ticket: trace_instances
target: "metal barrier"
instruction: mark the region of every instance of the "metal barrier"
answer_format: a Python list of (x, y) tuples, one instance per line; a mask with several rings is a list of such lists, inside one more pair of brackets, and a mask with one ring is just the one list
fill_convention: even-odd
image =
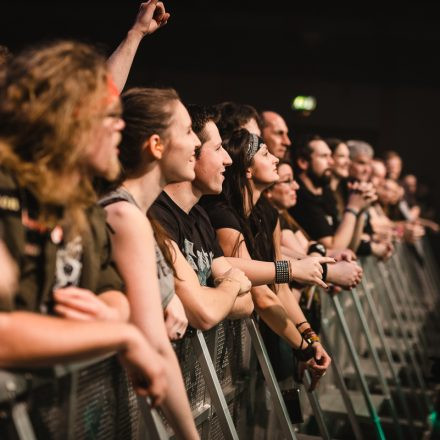
[[(302, 401), (305, 423), (295, 426), (291, 424), (288, 413), (254, 318), (238, 321), (225, 321), (204, 334), (198, 331), (175, 344), (194, 418), (202, 439), (224, 439), (279, 438), (294, 439), (306, 434), (326, 439), (419, 439), (430, 430), (429, 417), (432, 413), (434, 392), (426, 383), (427, 372), (420, 366), (428, 364), (435, 338), (440, 334), (440, 310), (438, 306), (438, 273), (427, 242), (415, 249), (401, 244), (390, 261), (381, 264), (371, 258), (362, 261), (364, 276), (361, 285), (356, 289), (332, 297), (321, 291), (323, 311), (323, 341), (333, 359), (332, 368), (314, 393), (302, 392)], [(124, 371), (114, 356), (94, 361), (30, 373), (0, 371), (0, 439), (161, 439), (173, 438), (173, 433), (164, 417), (150, 408), (147, 401), (136, 397)], [(258, 377), (264, 378), (265, 392), (270, 394), (268, 411), (275, 415), (275, 426), (264, 423), (265, 415), (255, 413), (258, 400)]]

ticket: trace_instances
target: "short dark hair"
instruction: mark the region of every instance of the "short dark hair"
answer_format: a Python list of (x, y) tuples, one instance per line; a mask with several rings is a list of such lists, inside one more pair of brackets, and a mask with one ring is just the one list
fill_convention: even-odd
[(262, 124), (262, 120), (258, 112), (253, 106), (246, 104), (242, 104), (230, 101), (229, 101), (218, 104), (216, 106), (219, 112), (220, 118), (217, 125), (221, 136), (223, 140), (228, 140), (234, 131), (238, 130), (243, 127), (246, 123), (252, 119), (256, 120), (257, 124), (261, 130)]
[[(207, 141), (207, 139), (204, 130), (208, 122), (212, 122), (217, 124), (219, 117), (219, 113), (215, 106), (211, 106), (195, 104), (191, 104), (187, 105), (187, 109), (190, 115), (192, 122), (192, 128), (194, 132), (198, 137), (202, 145)], [(202, 146), (201, 146), (194, 151), (197, 159), (200, 154)]]
[(332, 152), (333, 154), (340, 144), (342, 144), (346, 142), (338, 138), (325, 138), (325, 141), (326, 143), (329, 147)]
[(386, 161), (387, 161), (393, 158), (399, 158), (401, 161), (402, 159), (402, 158), (400, 154), (397, 151), (393, 150), (386, 150), (382, 155), (383, 160)]
[(295, 173), (301, 173), (302, 169), (298, 165), (298, 160), (301, 159), (305, 160), (308, 162), (310, 162), (313, 151), (311, 147), (311, 142), (319, 140), (323, 140), (323, 138), (315, 133), (311, 135), (304, 135), (298, 138), (298, 139), (293, 150), (292, 166)]

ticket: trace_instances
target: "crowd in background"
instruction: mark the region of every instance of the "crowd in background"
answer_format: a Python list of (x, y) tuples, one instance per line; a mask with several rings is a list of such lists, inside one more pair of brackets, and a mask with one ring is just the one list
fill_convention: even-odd
[(85, 359), (117, 350), (138, 392), (160, 407), (179, 438), (198, 438), (172, 341), (183, 339), (190, 328), (207, 331), (225, 319), (241, 319), (255, 314), (280, 386), (288, 390), (300, 369), (309, 368), (314, 388), (332, 362), (319, 338), (321, 322), (320, 294), (334, 294), (357, 285), (363, 277), (356, 257), (370, 255), (382, 261), (392, 256), (396, 242), (417, 243), (426, 232), (438, 233), (432, 210), (419, 197), (417, 176), (410, 174), (402, 176), (403, 159), (395, 150), (376, 156), (373, 147), (363, 140), (323, 138), (317, 134), (291, 139), (285, 119), (273, 111), (239, 103), (183, 103), (174, 89), (138, 88), (123, 90), (137, 49), (143, 38), (165, 25), (170, 17), (161, 1), (142, 3), (133, 27), (108, 60), (88, 45), (72, 41), (59, 41), (31, 47), (13, 56), (3, 47), (0, 53), (0, 367), (39, 367)]

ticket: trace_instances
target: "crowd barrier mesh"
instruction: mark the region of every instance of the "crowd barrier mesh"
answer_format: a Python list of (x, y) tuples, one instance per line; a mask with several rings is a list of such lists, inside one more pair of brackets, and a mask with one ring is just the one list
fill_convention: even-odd
[[(115, 355), (86, 363), (30, 372), (0, 370), (0, 439), (85, 440), (102, 440), (107, 439), (128, 440), (148, 437), (153, 426), (145, 426), (145, 419), (127, 375)], [(226, 320), (203, 334), (209, 353), (202, 355), (210, 356), (239, 439), (252, 438), (255, 422), (255, 385), (262, 382), (244, 320)], [(191, 407), (201, 439), (219, 440), (226, 438), (222, 424), (207, 387), (205, 375), (190, 335), (174, 344)], [(393, 289), (406, 287), (408, 291), (418, 288), (417, 294), (420, 305), (417, 311), (423, 333), (427, 331), (427, 323), (438, 318), (438, 271), (431, 258), (428, 263), (423, 263), (413, 255), (414, 251), (406, 246), (400, 245), (395, 261), (383, 265), (396, 284), (397, 265), (401, 264), (406, 276)], [(325, 293), (321, 292), (323, 323), (327, 338), (331, 344), (333, 358), (344, 373), (344, 379), (348, 384), (356, 375), (351, 370), (350, 352), (343, 340), (335, 311)], [(362, 264), (365, 274), (366, 284), (358, 288), (358, 295), (368, 323), (374, 321), (363, 291), (374, 285), (372, 296), (378, 305), (378, 316), (385, 326), (387, 316), (381, 306), (382, 296), (388, 284), (375, 260), (367, 259)], [(362, 358), (368, 351), (366, 340), (354, 308), (353, 297), (344, 292), (339, 298), (350, 333), (358, 354)], [(326, 397), (338, 387), (332, 370), (327, 377), (323, 379), (317, 392), (318, 400), (324, 407)], [(310, 421), (315, 416), (303, 393), (301, 398), (305, 420)], [(163, 415), (159, 419), (166, 434), (163, 438), (173, 439), (172, 429)], [(278, 433), (280, 426), (262, 428)], [(305, 431), (306, 423), (297, 427), (297, 431)], [(262, 437), (271, 438), (271, 432), (266, 431)], [(326, 418), (329, 426), (336, 422)], [(422, 352), (416, 352), (416, 356), (423, 356)], [(316, 428), (308, 431), (316, 434)]]

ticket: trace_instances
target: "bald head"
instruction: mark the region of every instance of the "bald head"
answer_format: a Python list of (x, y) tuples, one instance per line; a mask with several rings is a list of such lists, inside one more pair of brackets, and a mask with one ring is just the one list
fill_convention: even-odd
[(281, 159), (285, 157), (288, 150), (291, 145), (291, 142), (288, 136), (288, 128), (285, 121), (278, 113), (271, 111), (264, 111), (261, 115), (263, 122), (262, 136), (270, 152), (277, 157)]

